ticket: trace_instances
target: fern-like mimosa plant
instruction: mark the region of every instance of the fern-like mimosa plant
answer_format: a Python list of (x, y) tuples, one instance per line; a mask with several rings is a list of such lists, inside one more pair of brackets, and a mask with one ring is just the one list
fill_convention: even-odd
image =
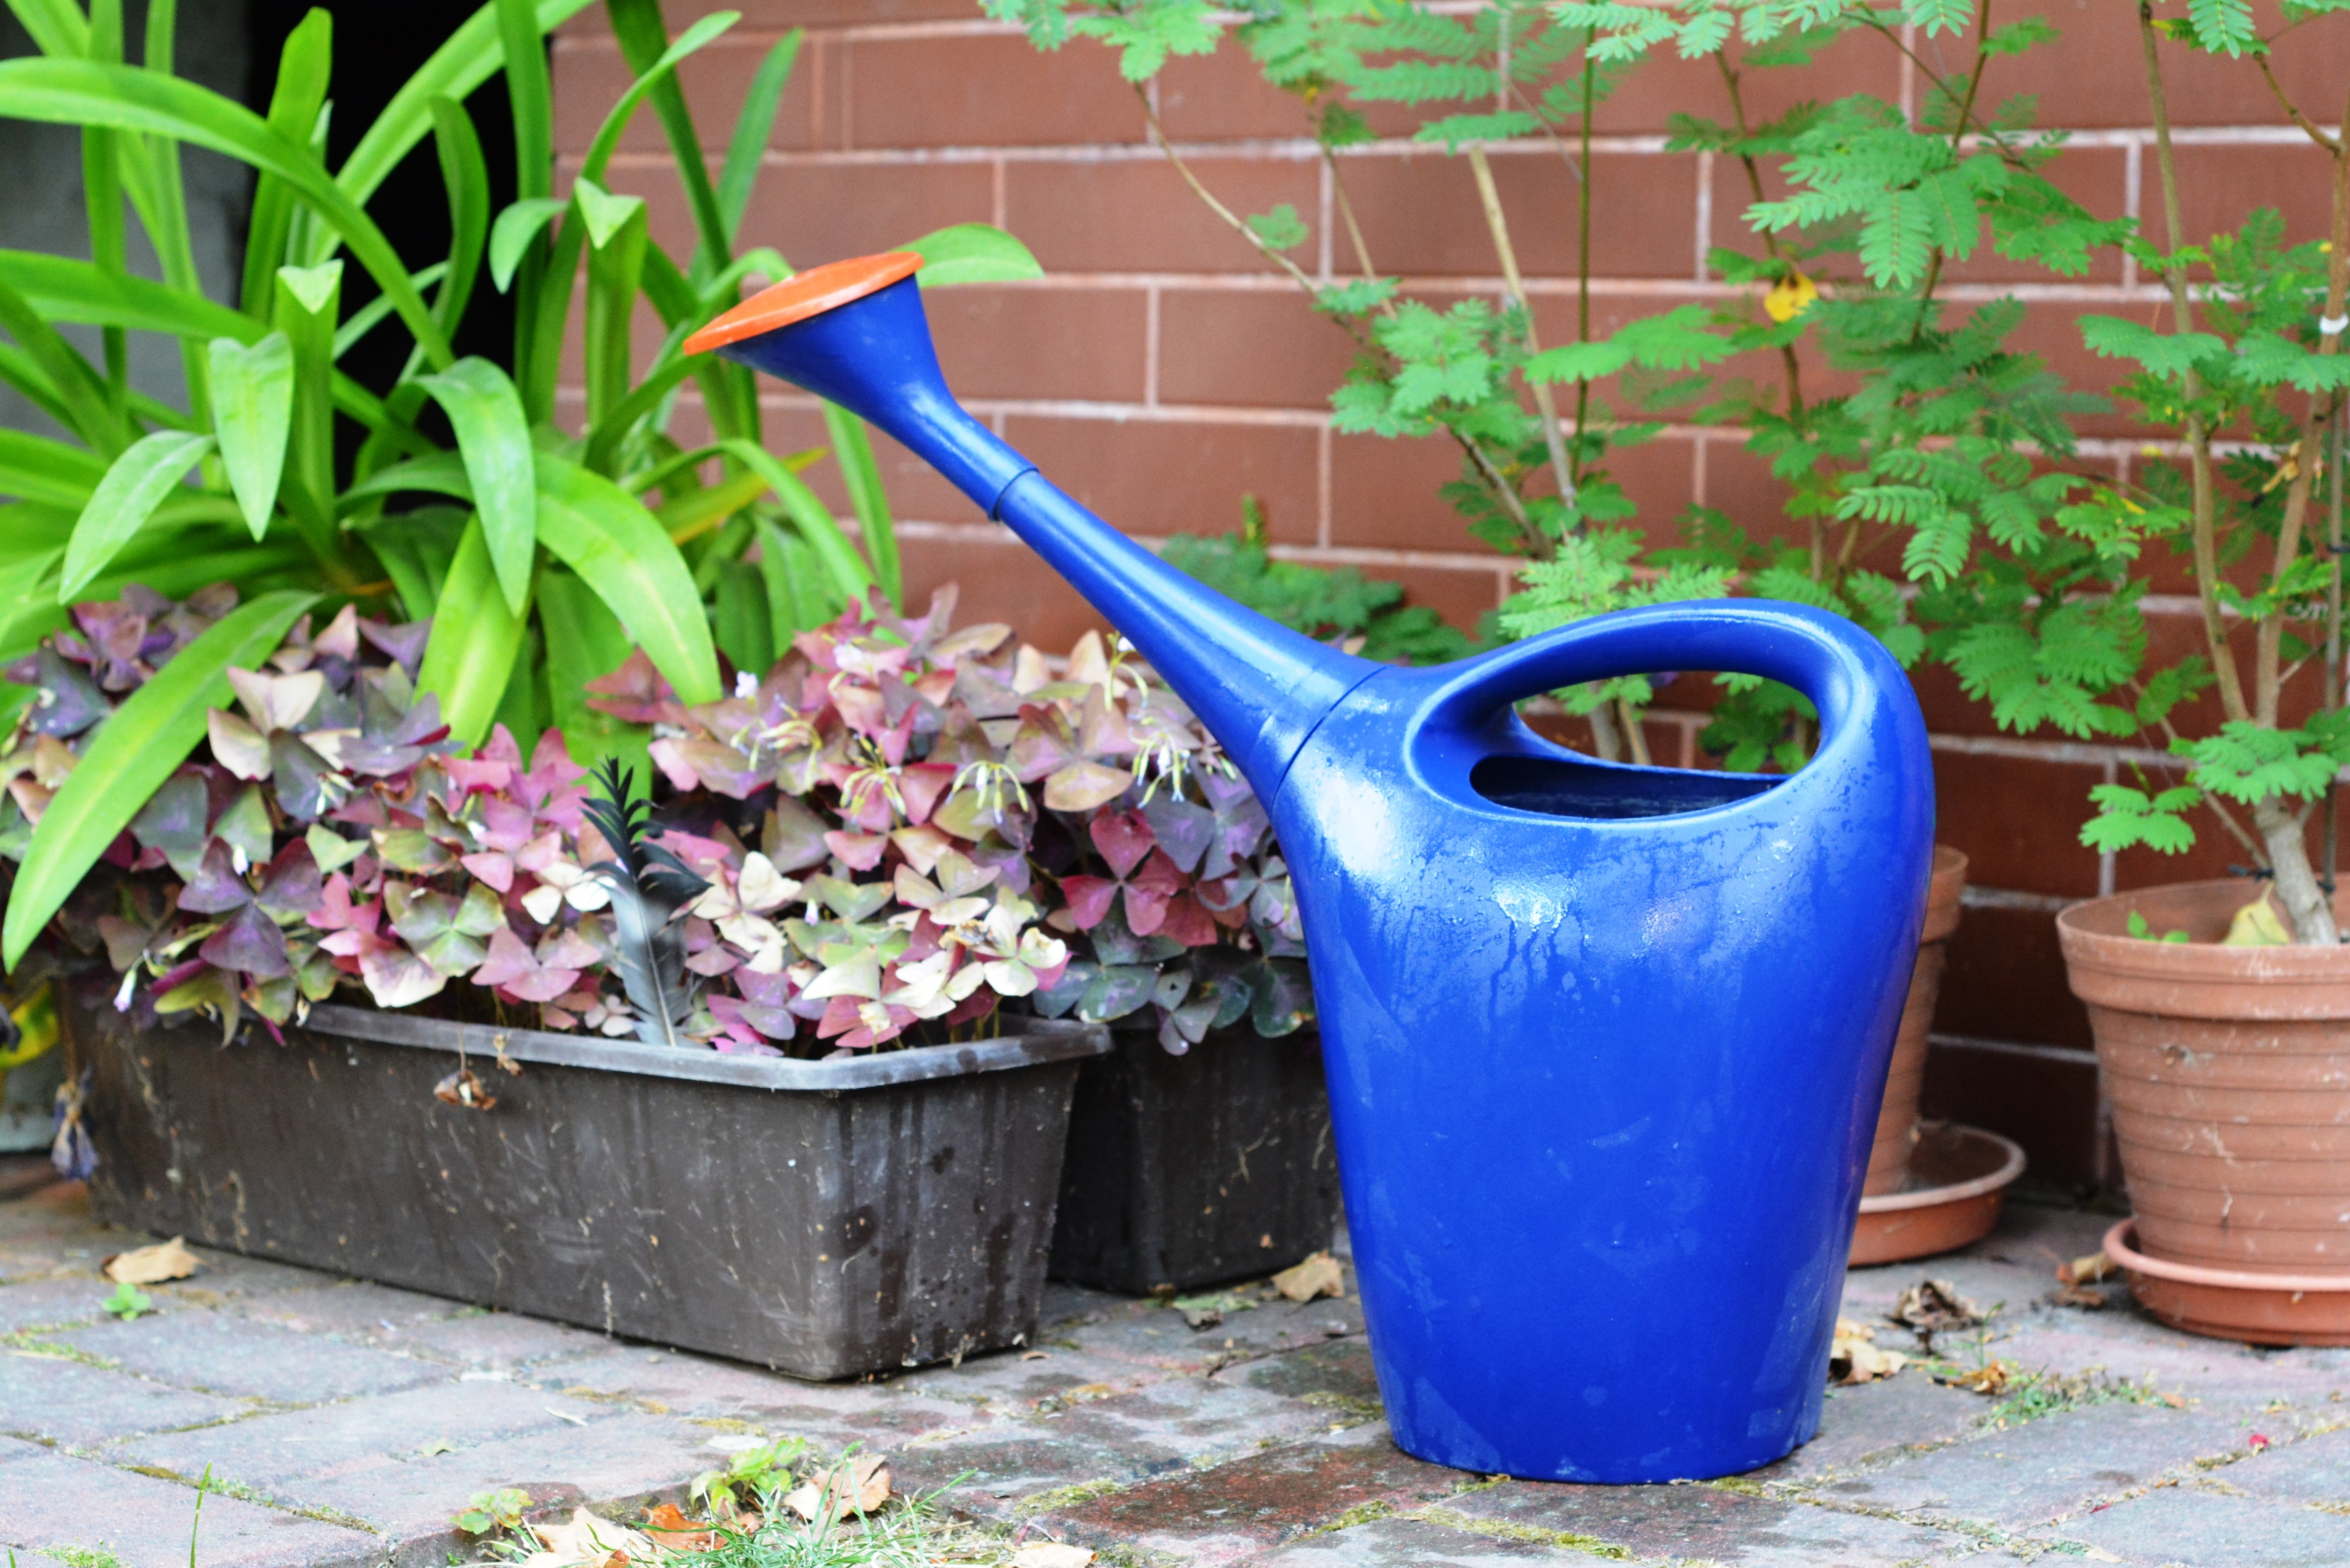
[[(2186, 851), (2202, 826), (2220, 828), (2272, 882), (2293, 941), (2334, 943), (2330, 864), (2322, 877), (2307, 845), (2310, 821), (2324, 808), (2330, 862), (2334, 781), (2350, 756), (2350, 724), (2342, 717), (2340, 426), (2350, 385), (2350, 103), (2329, 129), (2288, 95), (2272, 64), (2278, 54), (2322, 47), (2304, 28), (2350, 10), (2345, 0), (2287, 0), (2278, 32), (2260, 35), (2248, 6), (2227, 0), (2158, 6), (2137, 5), (2160, 195), (2159, 231), (2128, 242), (2144, 273), (2164, 285), (2163, 306), (2132, 317), (2088, 316), (2080, 324), (2087, 347), (2124, 370), (2123, 394), (2173, 439), (2148, 451), (2129, 481), (2076, 484), (2047, 529), (2012, 538), (1921, 613), (1970, 694), (1988, 701), (2003, 728), (2149, 742), (2167, 748), (2184, 772), (2144, 767), (2133, 782), (2097, 786), (2083, 841), (2100, 850)], [(2230, 59), (2263, 78), (2283, 114), (2328, 158), (2329, 239), (2292, 244), (2277, 213), (2251, 212), (2232, 231), (2193, 244), (2186, 234), (2163, 57), (2184, 48)], [(2168, 659), (2154, 658), (2140, 608), (2159, 553), (2180, 556), (2194, 583), (2199, 647)]]
[[(1461, 478), (1444, 491), (1477, 536), (1527, 562), (1499, 629), (1521, 637), (1617, 607), (1742, 592), (1806, 602), (1859, 620), (1907, 665), (1926, 648), (1908, 612), (1911, 583), (1943, 583), (1969, 563), (1976, 539), (2044, 520), (2062, 492), (2033, 475), (2033, 457), (2069, 454), (2072, 400), (2037, 359), (2006, 346), (2023, 312), (2010, 299), (1960, 315), (1939, 296), (1950, 265), (1988, 247), (2070, 276), (2123, 230), (2082, 210), (2041, 172), (2062, 141), (2029, 132), (2026, 106), (1987, 107), (1991, 68), (2054, 36), (2036, 16), (1994, 26), (1988, 5), (1909, 0), (1895, 10), (1835, 0), (1687, 0), (1657, 5), (1499, 0), (1471, 8), (1338, 0), (1269, 0), (1240, 16), (1169, 0), (987, 0), (1048, 47), (1076, 33), (1120, 47), (1127, 76), (1145, 79), (1171, 55), (1213, 48), (1228, 20), (1269, 80), (1297, 94), (1319, 140), (1357, 279), (1315, 280), (1284, 254), (1307, 236), (1294, 212), (1236, 217), (1167, 149), (1201, 199), (1313, 294), (1315, 306), (1351, 331), (1362, 351), (1332, 401), (1336, 428), (1399, 437), (1441, 432), (1462, 451)], [(1715, 250), (1709, 265), (1740, 297), (1648, 312), (1605, 337), (1592, 328), (1593, 111), (1650, 54), (1710, 62), (1722, 85), (1722, 117), (1672, 116), (1669, 148), (1733, 159), (1748, 184), (1752, 248)], [(1400, 296), (1397, 279), (1378, 275), (1346, 189), (1349, 150), (1372, 138), (1359, 103), (1418, 112), (1414, 140), (1442, 145), (1466, 163), (1503, 284), (1502, 297), (1437, 306)], [(1732, 430), (1788, 488), (1793, 536), (1696, 506), (1680, 517), (1681, 546), (1654, 549), (1611, 465), (1618, 452), (1655, 438), (1670, 414)], [(1487, 148), (1502, 140), (1547, 143), (1579, 220), (1575, 340), (1544, 348), (1538, 339)], [(1924, 88), (1915, 123), (1887, 101), (1862, 94), (1755, 121), (1746, 109), (1752, 72), (1798, 67), (1848, 34), (1909, 55)], [(1732, 768), (1799, 767), (1814, 738), (1809, 703), (1776, 683), (1729, 675), (1704, 742)], [(1601, 754), (1647, 760), (1639, 719), (1654, 695), (1648, 677), (1632, 676), (1562, 693), (1570, 710), (1589, 716)], [(1909, 47), (1904, 27), (1972, 44), (1971, 69), (1946, 74)], [(1857, 374), (1858, 391), (1825, 397), (1805, 386), (1805, 359)], [(1724, 377), (1724, 361), (1759, 354), (1780, 373), (1761, 384)], [(1767, 201), (1773, 172), (1792, 190)]]

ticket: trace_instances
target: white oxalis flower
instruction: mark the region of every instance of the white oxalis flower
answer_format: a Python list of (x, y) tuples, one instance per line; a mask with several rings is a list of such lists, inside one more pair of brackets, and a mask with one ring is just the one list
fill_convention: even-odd
[(955, 966), (956, 952), (943, 949), (930, 957), (914, 963), (899, 965), (895, 971), (898, 983), (880, 996), (882, 1003), (907, 1008), (923, 1020), (941, 1016), (978, 990), (983, 977), (978, 965)]

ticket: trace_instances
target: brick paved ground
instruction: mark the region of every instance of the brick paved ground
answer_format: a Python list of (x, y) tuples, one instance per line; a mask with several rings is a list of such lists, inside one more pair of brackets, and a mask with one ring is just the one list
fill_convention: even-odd
[[(1811, 1568), (2033, 1558), (2260, 1568), (2350, 1563), (2350, 1351), (2264, 1352), (2174, 1335), (2120, 1303), (2093, 1313), (2050, 1303), (2053, 1260), (2094, 1248), (2100, 1219), (2019, 1207), (1993, 1241), (1930, 1267), (1982, 1303), (2004, 1303), (1987, 1353), (2060, 1373), (2147, 1376), (2180, 1405), (2116, 1398), (1990, 1426), (1993, 1401), (1908, 1371), (1890, 1382), (1834, 1392), (1818, 1440), (1765, 1472), (1715, 1483), (1624, 1490), (1499, 1481), (1418, 1463), (1388, 1442), (1355, 1303), (1274, 1302), (1195, 1334), (1175, 1312), (1087, 1292), (1055, 1291), (1036, 1355), (1001, 1355), (868, 1384), (822, 1386), (384, 1287), (208, 1251), (195, 1279), (151, 1289), (159, 1312), (125, 1324), (100, 1311), (99, 1259), (140, 1240), (93, 1226), (76, 1188), (51, 1185), (0, 1199), (0, 1534), (22, 1568), (157, 1568), (185, 1562), (195, 1480), (209, 1466), (218, 1489), (203, 1511), (202, 1568), (442, 1563), (463, 1546), (446, 1521), (473, 1491), (513, 1485), (558, 1507), (584, 1501), (615, 1515), (681, 1490), (719, 1458), (712, 1440), (754, 1430), (887, 1450), (904, 1485), (948, 1488), (949, 1506), (982, 1520), (1098, 1547), (1109, 1562), (1275, 1564), (1294, 1568), (1689, 1561)], [(1846, 1311), (1876, 1317), (1923, 1267), (1856, 1272)]]

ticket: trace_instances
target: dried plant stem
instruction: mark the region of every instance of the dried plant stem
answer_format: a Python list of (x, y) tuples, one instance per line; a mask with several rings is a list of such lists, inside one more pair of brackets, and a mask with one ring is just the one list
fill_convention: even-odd
[[(1742, 74), (1731, 67), (1726, 49), (1716, 49), (1714, 58), (1722, 78), (1733, 114), (1733, 121), (1742, 144), (1748, 140), (1751, 130), (1742, 90)], [(1802, 390), (1800, 360), (1793, 343), (1779, 346), (1786, 379), (1788, 419), (1801, 427), (1804, 422), (1805, 407)], [(1742, 151), (1737, 156), (1745, 175), (1752, 200), (1759, 205), (1765, 198), (1758, 163), (1751, 153)], [(1775, 231), (1765, 229), (1759, 232), (1767, 254), (1775, 260), (1784, 260)]]
[[(1310, 296), (1318, 297), (1321, 289), (1315, 281), (1285, 255), (1264, 242), (1249, 225), (1207, 189), (1173, 147), (1149, 97), (1146, 86), (1138, 82), (1135, 88), (1154, 143), (1196, 197), (1233, 231), (1280, 268)], [(1542, 559), (1553, 554), (1545, 538), (1531, 521), (1515, 489), (1477, 443), (1455, 432), (1450, 432), (1491, 490), (1498, 504), (1528, 544), (1530, 551)], [(1350, 322), (1336, 318), (1366, 352), (1381, 353), (1378, 345)]]
[[(1476, 181), (1484, 216), (1512, 301), (1523, 317), (1526, 346), (1530, 353), (1539, 352), (1540, 345), (1505, 217), (1484, 148), (1471, 145), (1468, 154)], [(1545, 443), (1562, 500), (1570, 508), (1575, 504), (1577, 495), (1551, 389), (1546, 383), (1530, 383), (1541, 421)]]
[(1377, 276), (1363, 233), (1357, 220), (1333, 149), (1325, 143), (1321, 151), (1331, 181), (1335, 202), (1348, 234), (1361, 275), (1367, 280)]
[[(2199, 378), (2190, 367), (2181, 376), (2190, 411), (2186, 422), (2193, 469), (2193, 534), (2199, 598), (2227, 717), (2272, 729), (2278, 725), (2282, 609), (2260, 620), (2255, 628), (2254, 691), (2248, 708), (2237, 666), (2227, 649), (2218, 596), (2217, 507), (2209, 430), (2192, 404), (2201, 392)], [(2252, 802), (2251, 815), (2297, 943), (2331, 946), (2340, 940), (2331, 904), (2312, 867), (2304, 831), (2308, 812), (2280, 793)], [(2298, 556), (2318, 458), (2318, 438), (2334, 411), (2333, 400), (2313, 398), (2288, 460), (2294, 464), (2272, 563), (2271, 582), (2281, 581)], [(2150, 0), (2140, 0), (2139, 16), (2169, 247), (2174, 254), (2183, 247), (2183, 228), (2170, 128), (2160, 72)], [(2350, 160), (2337, 144), (2334, 149), (2333, 252), (2329, 265), (2326, 316), (2340, 314), (2350, 273), (2343, 248), (2350, 237)], [(2191, 300), (2183, 270), (2175, 261), (2165, 268), (2178, 332), (2192, 330)], [(2339, 352), (2341, 334), (2327, 334), (2317, 351), (2328, 355)], [(2345, 130), (2350, 134), (2350, 108), (2345, 109)]]
[[(2190, 411), (2184, 424), (2191, 468), (2193, 557), (2206, 641), (2225, 716), (2234, 722), (2251, 718), (2238, 670), (2227, 641), (2228, 635), (2218, 595), (2220, 579), (2216, 539), (2216, 504), (2210, 440), (2200, 415)], [(2169, 248), (2174, 254), (2185, 246), (2175, 159), (2159, 65), (2151, 0), (2140, 0), (2139, 14), (2145, 64), (2157, 140), (2158, 161)], [(2176, 332), (2193, 331), (2192, 303), (2183, 269), (2174, 264), (2163, 269), (2172, 300)], [(2190, 367), (2183, 375), (2185, 396), (2190, 404), (2201, 395), (2200, 379)]]

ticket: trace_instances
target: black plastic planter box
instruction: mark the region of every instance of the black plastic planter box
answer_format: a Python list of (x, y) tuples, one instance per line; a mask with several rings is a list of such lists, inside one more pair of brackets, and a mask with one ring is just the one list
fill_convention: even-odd
[[(88, 993), (67, 1010), (73, 1067), (95, 1070), (88, 1116), (100, 1158), (90, 1189), (100, 1219), (154, 1232), (830, 1379), (1024, 1342), (1038, 1317), (1073, 1083), (1081, 1060), (1109, 1048), (1104, 1028), (1007, 1018), (1003, 1038), (824, 1062), (749, 1057), (321, 1005), (279, 1045), (253, 1027), (226, 1047), (207, 1026), (140, 1030)], [(436, 1100), (433, 1085), (463, 1064), (496, 1102), (474, 1110)]]
[(1331, 1243), (1339, 1189), (1317, 1032), (1310, 1028), (1267, 1040), (1243, 1024), (1211, 1035), (1180, 1057), (1159, 1047), (1153, 1029), (1118, 1028), (1113, 1053), (1084, 1063), (1079, 1072), (1049, 1267), (1055, 1279), (1137, 1295), (1170, 1286), (1182, 1292), (1285, 1268)]

